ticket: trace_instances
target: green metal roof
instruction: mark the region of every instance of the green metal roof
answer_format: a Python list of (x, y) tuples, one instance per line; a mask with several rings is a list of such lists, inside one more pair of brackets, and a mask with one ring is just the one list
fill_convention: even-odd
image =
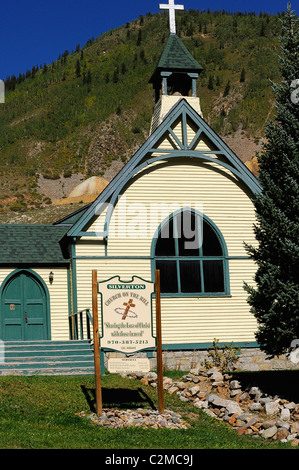
[(64, 244), (60, 242), (69, 228), (67, 227), (39, 224), (0, 224), (0, 265), (28, 265), (32, 266), (39, 265), (67, 265), (69, 261), (64, 248)]
[(184, 44), (178, 36), (174, 34), (170, 34), (164, 48), (159, 60), (155, 71), (150, 81), (150, 83), (159, 70), (169, 71), (173, 70), (191, 72), (195, 73), (199, 73), (203, 68), (193, 57)]

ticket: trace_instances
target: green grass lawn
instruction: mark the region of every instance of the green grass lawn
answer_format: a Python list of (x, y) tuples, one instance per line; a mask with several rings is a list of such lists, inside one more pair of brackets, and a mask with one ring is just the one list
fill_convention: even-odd
[[(200, 410), (178, 400), (177, 396), (171, 396), (165, 393), (165, 408), (182, 413), (183, 418), (192, 425), (186, 430), (129, 428), (123, 429), (114, 429), (102, 428), (91, 423), (89, 419), (80, 417), (75, 414), (81, 411), (95, 412), (95, 382), (93, 376), (78, 376), (74, 377), (60, 376), (56, 377), (30, 376), (21, 377), (3, 376), (0, 380), (0, 449), (7, 449), (272, 449), (276, 448), (284, 449), (291, 448), (290, 444), (284, 444), (274, 441), (266, 441), (261, 438), (257, 439), (249, 436), (238, 436), (230, 426), (207, 416)], [(157, 407), (157, 391), (151, 387), (142, 385), (138, 380), (123, 378), (116, 374), (108, 374), (102, 377), (103, 408), (133, 409), (139, 407), (148, 408)]]

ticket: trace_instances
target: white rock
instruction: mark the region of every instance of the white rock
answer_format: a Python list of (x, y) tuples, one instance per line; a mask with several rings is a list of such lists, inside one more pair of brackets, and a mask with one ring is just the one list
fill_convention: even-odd
[(199, 400), (195, 402), (194, 401), (194, 406), (201, 409), (207, 409), (208, 407), (208, 403), (207, 401), (203, 401)]
[(222, 398), (217, 395), (213, 394), (211, 394), (208, 396), (208, 400), (210, 404), (211, 403), (215, 406), (222, 408), (226, 408), (226, 407), (230, 401)]
[(188, 398), (184, 397), (185, 396), (180, 396), (180, 400), (184, 402), (188, 402), (189, 401)]
[(217, 367), (213, 367), (211, 368), (207, 371), (207, 375), (210, 376), (217, 372), (219, 372), (219, 369)]
[(253, 403), (250, 407), (249, 409), (252, 411), (260, 411), (262, 409), (262, 405), (260, 403), (256, 402), (257, 403)]
[(291, 403), (287, 403), (283, 406), (286, 408), (292, 410), (296, 408), (296, 404), (293, 402), (289, 402)]
[(284, 421), (288, 421), (290, 418), (290, 410), (286, 408), (283, 408), (281, 411), (281, 413), (280, 418)]
[(299, 433), (299, 423), (297, 420), (295, 423), (294, 421), (291, 425), (291, 433)]
[(195, 368), (190, 370), (190, 374), (195, 375), (195, 376), (199, 375), (201, 369), (199, 368), (201, 367), (197, 367)]
[(262, 393), (260, 389), (258, 388), (260, 387), (251, 387), (251, 388), (248, 393), (250, 393), (248, 394), (254, 396), (258, 396), (260, 397)]
[(226, 406), (226, 410), (228, 414), (242, 414), (242, 410), (237, 402), (232, 401)]
[(230, 397), (234, 397), (241, 393), (241, 390), (239, 389), (233, 389), (235, 390), (231, 390), (230, 395)]
[(189, 391), (193, 397), (195, 395), (200, 391), (200, 387), (197, 385), (194, 386), (189, 388)]
[(178, 388), (182, 390), (186, 388), (186, 383), (184, 382), (174, 382), (173, 385), (178, 387)]
[(276, 401), (272, 401), (265, 404), (265, 409), (266, 413), (268, 416), (273, 415), (277, 413), (278, 413), (279, 409), (279, 401), (281, 400), (274, 400)]
[(277, 430), (277, 428), (276, 426), (272, 426), (272, 427), (266, 429), (262, 431), (261, 436), (266, 439), (268, 439), (272, 437), (276, 434)]
[(151, 372), (147, 373), (145, 377), (149, 379), (149, 381), (152, 380), (156, 380), (158, 376), (157, 375), (155, 372)]
[(230, 383), (230, 389), (233, 390), (241, 389), (241, 385), (239, 381), (237, 380), (232, 380)]
[(211, 380), (219, 382), (222, 382), (223, 380), (224, 379), (222, 374), (218, 371), (214, 372), (211, 376)]

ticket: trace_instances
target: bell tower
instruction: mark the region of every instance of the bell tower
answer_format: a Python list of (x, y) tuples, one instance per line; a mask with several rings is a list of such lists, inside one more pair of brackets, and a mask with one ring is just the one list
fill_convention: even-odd
[(169, 4), (159, 4), (160, 9), (169, 9), (169, 14), (170, 34), (161, 55), (157, 65), (153, 74), (149, 81), (152, 85), (155, 92), (155, 106), (153, 114), (150, 133), (154, 131), (162, 121), (171, 108), (182, 98), (186, 99), (191, 106), (195, 109), (198, 114), (202, 116), (199, 98), (197, 96), (197, 79), (202, 70), (201, 65), (195, 60), (176, 33), (175, 18), (175, 10), (184, 9), (183, 5), (174, 5), (174, 0), (169, 0)]

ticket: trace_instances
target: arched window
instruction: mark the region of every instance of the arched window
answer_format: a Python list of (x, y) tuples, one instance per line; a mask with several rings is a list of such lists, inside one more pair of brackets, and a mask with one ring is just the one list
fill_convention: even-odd
[(228, 269), (226, 257), (226, 248), (224, 240), (219, 230), (208, 218), (190, 209), (186, 209), (173, 214), (162, 224), (154, 242), (154, 259), (155, 269), (160, 269), (161, 293), (171, 295), (194, 295), (198, 296), (229, 295)]

